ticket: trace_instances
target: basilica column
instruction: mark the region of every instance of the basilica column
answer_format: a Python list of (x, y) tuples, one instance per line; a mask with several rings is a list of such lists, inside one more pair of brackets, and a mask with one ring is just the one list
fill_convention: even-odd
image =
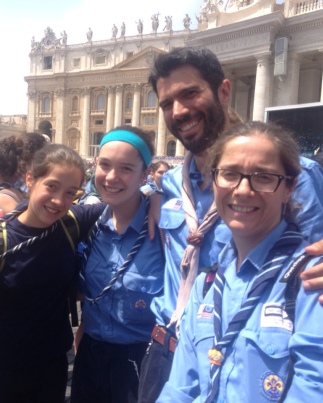
[(122, 112), (123, 90), (123, 85), (121, 84), (116, 86), (115, 108), (114, 123), (114, 127), (119, 126), (122, 124)]
[(106, 132), (108, 132), (113, 129), (114, 125), (114, 121), (115, 101), (115, 88), (114, 86), (110, 86), (107, 88), (108, 92), (107, 112), (106, 127)]
[(82, 126), (81, 145), (80, 154), (85, 157), (89, 155), (89, 137), (90, 133), (89, 133), (90, 111), (90, 102), (91, 88), (87, 87), (86, 88), (82, 88), (83, 103), (82, 120)]
[(37, 95), (37, 91), (28, 91), (27, 96), (28, 94), (28, 106), (27, 125), (27, 132), (33, 132), (37, 129), (36, 126), (36, 107)]
[(270, 76), (269, 55), (263, 55), (257, 59), (257, 66), (256, 75), (255, 90), (253, 110), (253, 120), (258, 120), (263, 121), (265, 108), (269, 106), (270, 95), (271, 91), (270, 84), (272, 80)]
[(157, 141), (157, 148), (156, 155), (158, 156), (162, 156), (166, 154), (165, 151), (165, 147), (166, 129), (166, 125), (164, 120), (164, 116), (163, 112), (161, 108), (159, 108), (158, 121)]
[(58, 88), (55, 90), (56, 100), (56, 124), (55, 139), (55, 143), (60, 144), (65, 144), (65, 133), (64, 126), (65, 118), (64, 114), (65, 110), (65, 98), (66, 92), (64, 88)]
[(141, 88), (141, 84), (139, 83), (137, 83), (132, 85), (134, 92), (133, 101), (132, 120), (132, 126), (139, 126), (140, 122), (140, 100)]

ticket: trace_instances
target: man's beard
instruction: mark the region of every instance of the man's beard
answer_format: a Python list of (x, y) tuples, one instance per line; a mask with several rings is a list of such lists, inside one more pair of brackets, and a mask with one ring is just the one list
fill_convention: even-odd
[[(204, 121), (204, 130), (203, 135), (199, 138), (195, 139), (183, 138), (182, 137), (177, 128), (177, 123), (173, 124), (170, 130), (175, 137), (180, 140), (186, 149), (190, 151), (195, 155), (201, 154), (212, 145), (218, 138), (220, 134), (223, 130), (225, 125), (225, 117), (222, 106), (218, 102), (209, 107), (203, 115), (202, 118)], [(182, 123), (186, 121), (190, 121), (193, 117), (191, 115), (187, 115), (182, 119), (177, 121), (178, 123)]]

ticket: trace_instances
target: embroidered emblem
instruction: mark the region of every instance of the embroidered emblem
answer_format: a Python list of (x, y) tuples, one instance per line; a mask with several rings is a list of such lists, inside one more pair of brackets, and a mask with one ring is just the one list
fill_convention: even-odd
[(197, 314), (197, 318), (212, 318), (213, 316), (213, 305), (205, 304), (201, 304), (200, 306)]
[(135, 302), (135, 308), (140, 311), (144, 311), (142, 310), (146, 309), (147, 305), (146, 301), (142, 299), (140, 299)]
[(279, 401), (281, 398), (283, 391), (285, 387), (285, 382), (283, 377), (277, 374), (275, 374), (271, 372), (267, 372), (262, 376), (261, 380), (263, 392), (266, 397), (270, 400), (275, 401)]
[(174, 209), (178, 210), (180, 209), (182, 204), (182, 200), (178, 199), (177, 199), (173, 207)]

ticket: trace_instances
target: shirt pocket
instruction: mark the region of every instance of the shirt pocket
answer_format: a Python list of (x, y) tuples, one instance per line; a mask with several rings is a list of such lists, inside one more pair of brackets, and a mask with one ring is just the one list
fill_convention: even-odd
[[(214, 333), (214, 328), (213, 315), (212, 308), (211, 307), (210, 316), (206, 318), (197, 318), (196, 321), (195, 335), (194, 339), (194, 343), (197, 347), (201, 342), (203, 344), (208, 343), (210, 344), (209, 348), (213, 347)], [(199, 309), (205, 309), (203, 308), (199, 307), (201, 308)]]
[(289, 349), (288, 347), (291, 336), (291, 332), (285, 329), (277, 328), (264, 328), (256, 331), (245, 329), (241, 331), (240, 335), (250, 341), (251, 346), (259, 350), (269, 358), (278, 359), (285, 358), (289, 356)]
[(163, 276), (144, 275), (137, 272), (128, 271), (123, 278), (123, 291), (125, 295), (122, 299), (124, 324), (139, 323), (143, 324), (150, 323), (154, 323), (155, 319), (154, 315), (150, 309), (150, 306), (152, 299), (162, 293), (163, 287)]
[(178, 229), (185, 221), (185, 214), (182, 208), (182, 199), (174, 198), (169, 200), (162, 206), (159, 227), (165, 230)]

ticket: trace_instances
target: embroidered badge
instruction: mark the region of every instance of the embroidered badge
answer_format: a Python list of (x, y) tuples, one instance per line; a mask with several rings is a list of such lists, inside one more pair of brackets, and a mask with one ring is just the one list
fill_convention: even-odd
[(197, 316), (197, 318), (212, 318), (213, 309), (213, 305), (205, 304), (201, 304), (198, 311)]
[(142, 310), (146, 309), (147, 305), (146, 301), (142, 299), (140, 299), (135, 302), (135, 308), (140, 311), (144, 311)]
[(270, 400), (274, 401), (278, 401), (280, 400), (285, 387), (285, 381), (283, 377), (277, 374), (275, 374), (271, 372), (266, 372), (261, 378), (262, 390), (265, 396)]
[(173, 207), (174, 209), (178, 210), (180, 209), (182, 204), (182, 200), (178, 199), (177, 199)]

